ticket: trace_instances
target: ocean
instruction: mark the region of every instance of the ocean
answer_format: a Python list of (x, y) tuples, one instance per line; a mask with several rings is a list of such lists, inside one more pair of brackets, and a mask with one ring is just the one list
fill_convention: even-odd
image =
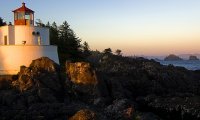
[(179, 66), (184, 67), (189, 70), (200, 70), (200, 60), (188, 60), (174, 61), (167, 61), (161, 60), (157, 60), (155, 61), (159, 62), (164, 65), (168, 65), (171, 64), (175, 66)]

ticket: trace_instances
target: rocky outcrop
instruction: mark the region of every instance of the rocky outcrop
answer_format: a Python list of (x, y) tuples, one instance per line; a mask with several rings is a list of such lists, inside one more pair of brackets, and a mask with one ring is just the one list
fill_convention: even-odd
[(66, 62), (66, 70), (69, 78), (73, 83), (77, 84), (92, 85), (96, 85), (98, 81), (97, 82), (97, 77), (95, 72), (91, 67), (89, 63), (84, 62), (80, 62), (74, 63)]
[(17, 80), (13, 82), (13, 86), (19, 87), (20, 90), (23, 91), (31, 89), (43, 88), (47, 88), (56, 91), (61, 91), (61, 82), (59, 78), (59, 66), (53, 61), (48, 58), (43, 57), (43, 58), (38, 59), (33, 61), (30, 65), (29, 67), (22, 66), (18, 75), (18, 80)]
[(184, 60), (178, 56), (174, 55), (175, 54), (171, 54), (163, 59), (166, 61), (173, 61)]
[(108, 98), (108, 93), (104, 80), (103, 80), (99, 78), (97, 80), (97, 76), (95, 71), (91, 66), (89, 63), (83, 62), (77, 62), (73, 63), (71, 62), (67, 62), (66, 65), (67, 80), (66, 82), (68, 86), (69, 90), (70, 88), (72, 92), (71, 96), (75, 96), (76, 98), (81, 99), (86, 102), (98, 104), (102, 101), (104, 101), (107, 96)]
[(91, 63), (81, 62), (77, 62), (73, 63), (67, 62), (65, 71), (61, 71), (60, 66), (48, 58), (41, 58), (33, 61), (29, 67), (22, 66), (19, 75), (0, 77), (0, 118), (6, 120), (14, 119), (27, 120), (25, 119), (36, 120), (40, 119), (43, 120), (49, 119), (54, 120), (72, 119), (95, 120), (130, 120), (134, 119), (143, 120), (169, 120), (179, 120), (198, 119), (200, 108), (199, 104), (200, 88), (200, 71), (190, 71), (182, 67), (175, 67), (172, 65), (164, 66), (153, 60), (149, 60), (142, 58), (131, 58), (112, 55), (113, 54), (105, 55), (99, 53), (95, 59), (87, 59)]
[(21, 91), (29, 91), (38, 93), (36, 95), (41, 101), (46, 102), (57, 102), (57, 97), (58, 99), (63, 92), (63, 89), (62, 82), (59, 77), (59, 65), (58, 65), (53, 61), (48, 58), (43, 57), (43, 58), (38, 59), (33, 61), (30, 65), (29, 67), (22, 66), (20, 71), (18, 75), (18, 79), (12, 82), (12, 86), (16, 87), (17, 88)]
[[(6, 120), (9, 119), (19, 119), (24, 120), (28, 118), (31, 120), (42, 119), (46, 119), (50, 118), (50, 119), (58, 117), (58, 114), (66, 114), (64, 107), (63, 108), (64, 104), (59, 102), (65, 101), (64, 100), (64, 88), (62, 79), (60, 79), (60, 68), (58, 64), (48, 58), (43, 57), (43, 58), (38, 59), (33, 61), (31, 65), (28, 67), (22, 66), (20, 72), (16, 75), (11, 77), (11, 80), (6, 77), (3, 77), (9, 81), (7, 82), (6, 86), (10, 85), (9, 86), (9, 87), (0, 91), (0, 114), (1, 118)], [(5, 88), (5, 83), (4, 82), (4, 86)]]
[[(119, 99), (125, 98), (130, 100), (134, 100), (140, 96), (147, 96), (151, 94), (158, 96), (158, 98), (166, 98), (162, 95), (170, 95), (172, 98), (177, 96), (177, 94), (181, 94), (183, 97), (188, 95), (184, 93), (192, 94), (196, 96), (200, 95), (199, 89), (200, 77), (198, 71), (194, 72), (188, 70), (182, 67), (175, 67), (172, 65), (164, 66), (159, 63), (152, 60), (148, 60), (141, 58), (134, 58), (134, 59), (122, 57), (114, 56), (103, 57), (103, 56), (96, 60), (93, 66), (97, 66), (96, 71), (103, 73), (106, 79), (106, 83), (108, 87), (109, 94), (114, 100)], [(137, 102), (140, 109), (141, 108), (147, 108), (142, 110), (146, 111), (153, 112), (157, 114), (155, 111), (156, 108), (157, 110), (164, 113), (164, 112), (156, 107), (161, 101), (156, 104), (150, 109), (148, 109), (148, 105), (142, 105), (141, 102)], [(177, 105), (180, 102), (185, 102), (182, 98), (180, 101), (176, 102)], [(198, 111), (200, 108), (196, 108), (195, 105), (191, 105)], [(169, 114), (171, 117), (171, 119), (177, 119), (173, 117)], [(198, 114), (196, 114), (194, 118), (197, 118)], [(167, 116), (162, 114), (158, 113), (162, 116)], [(179, 118), (182, 116), (179, 114)], [(186, 116), (185, 119), (189, 119)], [(170, 102), (169, 104), (174, 105)], [(98, 66), (96, 65), (98, 62)]]
[(189, 60), (200, 60), (196, 57), (198, 56), (192, 56), (194, 55), (190, 56), (189, 55)]
[(163, 116), (164, 119), (174, 119), (179, 120), (183, 119), (188, 120), (186, 119), (199, 120), (200, 118), (200, 105), (199, 103), (200, 97), (190, 94), (184, 93), (186, 94), (178, 94), (175, 96), (169, 96), (171, 95), (166, 96), (162, 96), (150, 95), (143, 98), (138, 98), (137, 101), (140, 105), (144, 105), (143, 108), (147, 110), (148, 109), (161, 116)]

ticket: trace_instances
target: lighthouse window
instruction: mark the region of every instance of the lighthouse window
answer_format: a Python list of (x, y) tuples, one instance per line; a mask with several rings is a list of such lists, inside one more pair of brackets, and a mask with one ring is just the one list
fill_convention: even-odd
[(25, 13), (25, 19), (30, 19), (30, 13)]
[(40, 32), (35, 33), (38, 35), (40, 35)]
[(16, 12), (14, 16), (15, 18), (16, 21), (18, 17)]
[(24, 13), (20, 12), (18, 14), (18, 19), (24, 19)]

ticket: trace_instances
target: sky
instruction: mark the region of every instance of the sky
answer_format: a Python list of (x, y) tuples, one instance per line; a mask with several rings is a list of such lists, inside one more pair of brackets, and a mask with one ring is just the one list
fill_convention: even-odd
[(129, 55), (127, 56), (138, 55), (157, 56), (172, 54), (193, 54), (200, 53), (200, 0), (56, 0), (1, 0), (0, 9), (0, 17), (4, 18), (5, 21), (9, 22), (9, 21), (13, 22), (13, 14), (11, 11), (21, 6), (21, 2), (25, 2), (27, 7), (35, 11), (35, 19), (39, 19), (46, 23), (49, 21), (51, 23), (55, 21), (59, 26), (61, 24), (66, 20), (79, 38), (88, 42), (91, 49), (102, 51), (107, 48), (111, 48), (113, 52), (117, 49), (122, 50), (123, 55)]

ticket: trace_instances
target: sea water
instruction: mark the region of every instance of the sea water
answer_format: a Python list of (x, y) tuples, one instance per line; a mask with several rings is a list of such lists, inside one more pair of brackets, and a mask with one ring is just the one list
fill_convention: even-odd
[(167, 61), (161, 60), (157, 60), (155, 61), (162, 63), (160, 64), (166, 65), (173, 64), (171, 65), (184, 67), (187, 69), (192, 70), (200, 70), (200, 60), (187, 60), (173, 61)]

